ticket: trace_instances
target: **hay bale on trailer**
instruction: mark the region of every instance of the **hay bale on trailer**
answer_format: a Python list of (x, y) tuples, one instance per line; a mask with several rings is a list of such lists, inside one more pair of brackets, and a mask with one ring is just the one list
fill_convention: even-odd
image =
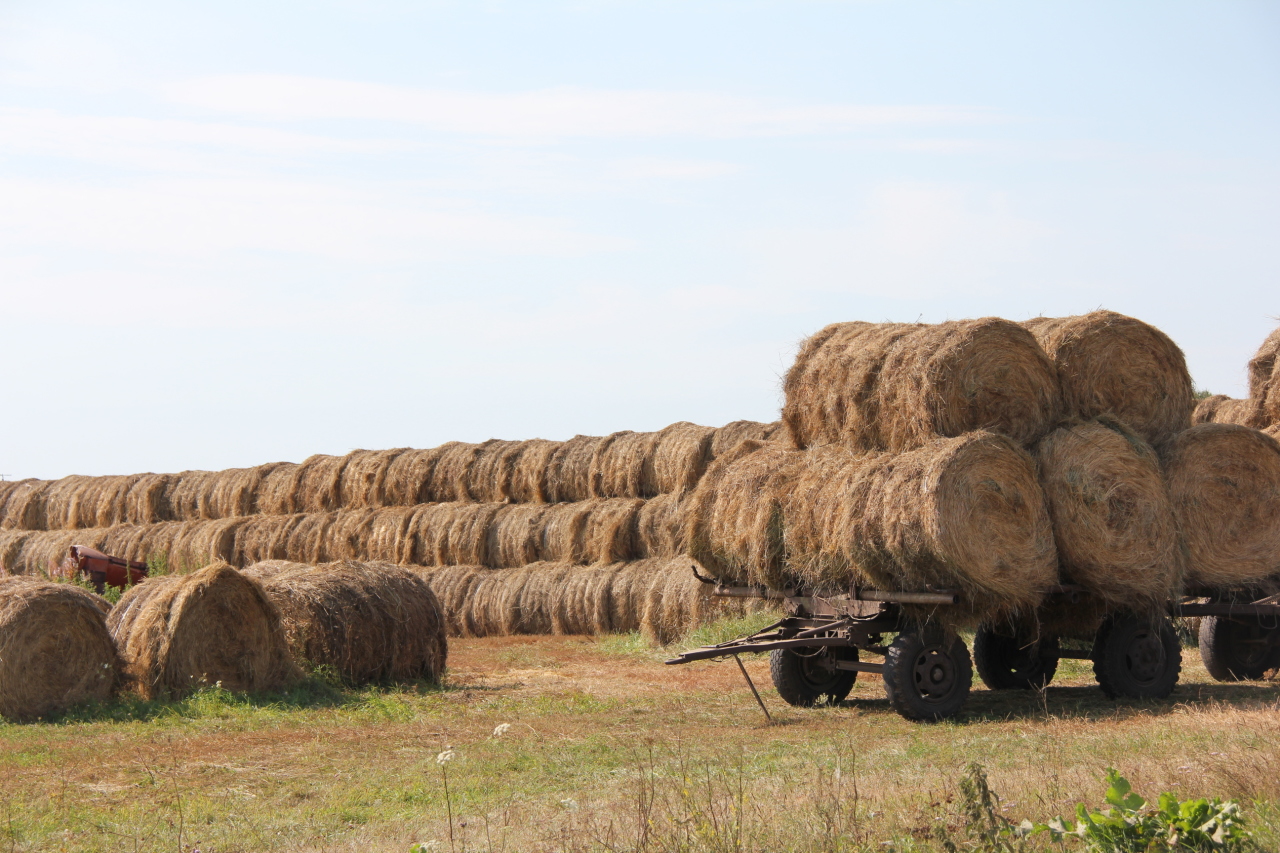
[(1280, 355), (1280, 328), (1276, 328), (1266, 339), (1248, 363), (1248, 385), (1250, 398), (1261, 400), (1266, 397), (1268, 389), (1277, 373), (1277, 362)]
[(1191, 419), (1192, 425), (1204, 423), (1232, 423), (1258, 428), (1264, 421), (1262, 400), (1253, 398), (1235, 399), (1222, 395), (1215, 395), (1199, 401), (1194, 410)]
[(1138, 434), (1113, 418), (1106, 417), (1064, 425), (1041, 440), (1036, 449), (1041, 485), (1046, 498), (1064, 580), (1079, 584), (1114, 608), (1155, 612), (1181, 589), (1183, 562), (1178, 528), (1169, 491), (1156, 453)]
[(1028, 331), (999, 317), (931, 324), (834, 323), (804, 342), (784, 382), (783, 420), (793, 445), (799, 448), (829, 443), (847, 443), (862, 449), (903, 451), (919, 447), (938, 437), (954, 437), (980, 428), (1002, 433), (1025, 445), (1037, 440), (1057, 421), (1061, 404), (1057, 370)]
[(23, 577), (0, 577), (0, 717), (12, 720), (28, 720), (60, 712), (77, 703), (93, 699), (105, 700), (113, 693), (121, 664), (106, 624), (107, 603), (99, 597), (76, 586)]
[(1024, 323), (1056, 365), (1060, 377), (1065, 416), (1086, 419), (1111, 414), (1139, 433), (1147, 442), (1159, 448), (1190, 425), (1190, 415), (1195, 405), (1191, 378), (1181, 349), (1163, 332), (1139, 320), (1110, 311), (1097, 311), (1084, 315), (1061, 318), (1035, 318)]
[(790, 569), (816, 590), (841, 590), (856, 582), (891, 592), (919, 592), (949, 588), (962, 594), (961, 606), (933, 614), (961, 625), (1033, 610), (1058, 580), (1057, 557), (1051, 524), (1033, 459), (1013, 439), (979, 430), (957, 438), (939, 439), (924, 447), (901, 454), (854, 454), (835, 446), (805, 453), (795, 485), (783, 502), (786, 546)]
[(1204, 424), (1190, 428), (1175, 438), (1165, 454), (1165, 470), (1175, 511), (1188, 553), (1188, 583), (1212, 586), (1228, 586), (1248, 584), (1280, 573), (1280, 442), (1274, 437), (1242, 425)]
[(200, 686), (217, 684), (236, 692), (259, 692), (281, 688), (297, 677), (277, 610), (258, 583), (224, 563), (215, 563), (191, 574), (153, 577), (131, 588), (111, 610), (107, 623), (121, 656), (130, 688), (146, 699), (182, 695)]
[(714, 462), (688, 500), (685, 538), (690, 556), (718, 578), (727, 582), (747, 582), (781, 589), (791, 585), (784, 544), (783, 501), (795, 482), (803, 455), (783, 444), (746, 440)]
[(296, 657), (313, 665), (331, 667), (346, 681), (353, 684), (424, 679), (438, 681), (444, 673), (447, 651), (442, 607), (426, 581), (404, 568), (385, 563), (368, 563), (345, 560), (317, 566), (269, 564), (247, 568), (245, 574), (260, 579), (267, 596), (279, 611), (284, 632)]

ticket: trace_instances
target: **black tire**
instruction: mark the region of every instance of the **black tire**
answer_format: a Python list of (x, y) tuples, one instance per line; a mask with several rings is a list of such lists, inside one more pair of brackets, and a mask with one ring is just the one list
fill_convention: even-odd
[(1156, 619), (1117, 615), (1108, 618), (1100, 628), (1095, 640), (1093, 655), (1095, 677), (1103, 692), (1110, 698), (1165, 698), (1171, 693), (1178, 680), (1181, 667), (1181, 647), (1174, 628), (1166, 616)]
[(858, 650), (852, 647), (823, 647), (810, 650), (775, 649), (770, 654), (770, 673), (775, 688), (782, 699), (793, 706), (809, 707), (822, 703), (835, 704), (845, 699), (855, 684), (857, 671), (835, 669), (834, 664), (837, 660), (854, 661), (858, 660)]
[(998, 633), (988, 628), (980, 628), (975, 637), (973, 651), (974, 664), (983, 682), (992, 690), (1038, 690), (1048, 685), (1056, 672), (1058, 661), (1058, 641), (1056, 637), (1047, 637), (1033, 643), (1018, 637)]
[(1256, 619), (1250, 620), (1208, 616), (1201, 620), (1199, 635), (1199, 648), (1202, 660), (1210, 675), (1218, 681), (1260, 680), (1270, 670), (1280, 667), (1280, 645), (1274, 635), (1277, 629), (1263, 627)]
[(891, 706), (902, 716), (910, 720), (932, 722), (952, 717), (959, 712), (968, 696), (972, 681), (972, 665), (968, 650), (958, 637), (924, 637), (919, 633), (911, 631), (899, 634), (886, 651), (883, 675), (886, 692)]

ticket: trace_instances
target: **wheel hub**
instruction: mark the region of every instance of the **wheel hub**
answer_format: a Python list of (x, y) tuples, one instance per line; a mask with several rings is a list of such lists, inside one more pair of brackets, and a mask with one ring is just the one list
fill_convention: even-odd
[(1136, 635), (1131, 642), (1126, 659), (1132, 678), (1145, 683), (1156, 681), (1163, 670), (1165, 662), (1164, 650), (1159, 636), (1152, 632), (1143, 632)]
[(914, 669), (914, 678), (919, 694), (929, 700), (937, 701), (946, 698), (952, 691), (956, 678), (955, 665), (949, 656), (938, 647), (924, 649), (917, 659)]

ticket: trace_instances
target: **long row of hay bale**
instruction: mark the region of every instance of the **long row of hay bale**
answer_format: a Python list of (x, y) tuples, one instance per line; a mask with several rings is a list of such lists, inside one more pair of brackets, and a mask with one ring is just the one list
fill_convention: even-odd
[(1264, 430), (1280, 426), (1280, 364), (1277, 359), (1280, 354), (1280, 327), (1270, 334), (1247, 365), (1249, 395), (1243, 399), (1234, 399), (1224, 395), (1214, 395), (1199, 402), (1192, 419), (1197, 423), (1220, 423), (1237, 424)]
[(300, 678), (300, 664), (326, 668), (348, 682), (438, 680), (444, 673), (447, 654), (444, 613), (425, 579), (399, 566), (347, 562), (321, 566), (261, 564), (246, 574), (219, 562), (189, 574), (152, 577), (129, 589), (112, 608), (101, 597), (76, 586), (32, 577), (0, 577), (0, 717), (20, 721), (48, 716), (85, 701), (106, 699), (122, 688), (147, 699), (177, 698), (203, 686), (250, 693), (280, 689)]
[(515, 568), (536, 562), (603, 563), (675, 556), (683, 551), (683, 496), (672, 494), (650, 499), (595, 499), (555, 505), (451, 503), (289, 515), (257, 515), (238, 518), (73, 530), (41, 531), (0, 530), (0, 567), (19, 574), (47, 571), (61, 563), (71, 545), (86, 545), (129, 560), (160, 562), (176, 569), (220, 560), (241, 568), (263, 560), (287, 560), (315, 564), (349, 559), (427, 566), (474, 564), (494, 568)]
[(356, 450), (344, 456), (316, 455), (299, 464), (273, 463), (252, 468), (104, 477), (73, 476), (54, 481), (0, 482), (0, 529), (46, 530), (99, 528), (125, 524), (225, 519), (259, 514), (278, 515), (453, 502), (548, 504), (602, 498), (649, 498), (691, 490), (716, 455), (725, 452), (745, 438), (766, 438), (777, 426), (741, 420), (716, 429), (680, 421), (656, 432), (618, 432), (605, 437), (579, 436), (567, 441), (490, 441), (478, 444), (452, 442), (433, 449)]

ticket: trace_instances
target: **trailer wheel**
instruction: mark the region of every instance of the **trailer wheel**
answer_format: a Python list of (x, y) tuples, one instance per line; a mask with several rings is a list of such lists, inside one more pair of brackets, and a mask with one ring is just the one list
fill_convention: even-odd
[(1165, 698), (1171, 693), (1178, 680), (1181, 667), (1181, 647), (1174, 629), (1167, 616), (1154, 621), (1121, 614), (1107, 618), (1097, 633), (1093, 654), (1095, 678), (1108, 698)]
[(1222, 617), (1207, 616), (1202, 619), (1199, 634), (1199, 647), (1202, 660), (1210, 675), (1219, 681), (1260, 680), (1267, 671), (1280, 667), (1280, 638), (1273, 636), (1276, 630), (1263, 627), (1256, 619), (1240, 620)]
[(1056, 637), (1046, 637), (1032, 643), (1020, 637), (1005, 635), (985, 627), (978, 630), (974, 640), (973, 655), (975, 666), (983, 682), (992, 690), (1038, 690), (1048, 685), (1056, 672), (1058, 661), (1058, 641)]
[(774, 686), (782, 699), (793, 706), (809, 707), (822, 703), (835, 704), (845, 699), (851, 691), (858, 672), (834, 668), (837, 660), (855, 661), (859, 658), (857, 648), (821, 647), (812, 651), (805, 650), (775, 649), (770, 654), (770, 673)]
[(882, 677), (890, 704), (899, 714), (910, 720), (931, 722), (948, 718), (958, 713), (968, 697), (972, 681), (972, 665), (968, 650), (958, 637), (924, 636), (912, 630), (899, 634), (887, 650)]

